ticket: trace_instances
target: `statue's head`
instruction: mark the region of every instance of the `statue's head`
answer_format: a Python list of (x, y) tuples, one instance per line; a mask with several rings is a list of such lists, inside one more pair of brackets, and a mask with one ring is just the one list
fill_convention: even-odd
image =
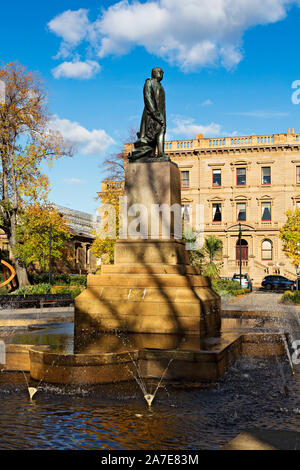
[(151, 77), (157, 79), (159, 81), (161, 81), (163, 78), (164, 73), (162, 69), (163, 68), (157, 67), (156, 67), (152, 69)]

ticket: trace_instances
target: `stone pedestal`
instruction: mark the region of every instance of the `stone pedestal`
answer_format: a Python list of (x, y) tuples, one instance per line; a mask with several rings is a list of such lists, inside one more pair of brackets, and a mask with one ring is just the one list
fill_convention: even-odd
[[(141, 236), (127, 232), (127, 237), (117, 241), (115, 248), (115, 265), (102, 266), (101, 275), (89, 275), (87, 289), (75, 299), (75, 334), (79, 335), (84, 331), (94, 332), (105, 331), (126, 331), (136, 333), (196, 334), (202, 337), (216, 335), (220, 329), (220, 298), (211, 288), (209, 279), (201, 276), (198, 269), (190, 266), (184, 242), (180, 239), (181, 225), (176, 218), (181, 211), (180, 173), (177, 166), (170, 162), (157, 162), (145, 163), (137, 162), (127, 165), (125, 180), (125, 191), (129, 213), (127, 226), (129, 231), (131, 223), (135, 221), (138, 214), (138, 204), (147, 209), (140, 218), (144, 231)], [(166, 212), (156, 220), (151, 213), (154, 205), (164, 205), (175, 209), (169, 218)]]

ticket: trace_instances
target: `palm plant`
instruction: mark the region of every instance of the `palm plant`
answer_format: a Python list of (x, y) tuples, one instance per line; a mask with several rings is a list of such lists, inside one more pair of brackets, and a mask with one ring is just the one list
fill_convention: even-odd
[(207, 254), (209, 258), (209, 262), (206, 267), (205, 274), (206, 275), (212, 278), (218, 278), (219, 276), (219, 271), (220, 273), (219, 267), (215, 264), (214, 260), (216, 256), (221, 254), (222, 246), (222, 241), (213, 235), (211, 235), (205, 239), (204, 250), (206, 254)]

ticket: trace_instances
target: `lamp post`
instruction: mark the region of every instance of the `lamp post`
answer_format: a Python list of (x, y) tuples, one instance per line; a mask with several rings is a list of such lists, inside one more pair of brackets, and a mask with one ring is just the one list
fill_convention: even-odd
[(240, 274), (239, 272), (240, 278), (240, 287), (242, 284), (242, 230), (241, 223), (239, 223), (239, 232), (238, 236), (239, 250), (239, 256)]
[(228, 233), (233, 232), (238, 232), (238, 235), (237, 246), (239, 246), (239, 261), (240, 267), (239, 271), (240, 281), (240, 285), (242, 285), (242, 236), (243, 232), (248, 231), (254, 231), (254, 228), (249, 225), (240, 223), (232, 226), (228, 228), (228, 229), (224, 231)]
[(49, 244), (49, 283), (51, 286), (51, 258), (52, 252), (51, 254), (52, 248), (52, 225), (50, 222), (50, 227)]

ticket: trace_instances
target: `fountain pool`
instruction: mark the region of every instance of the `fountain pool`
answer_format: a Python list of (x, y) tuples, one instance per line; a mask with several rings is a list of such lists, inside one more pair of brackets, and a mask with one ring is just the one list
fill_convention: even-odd
[(209, 387), (197, 384), (172, 384), (164, 383), (157, 396), (151, 411), (148, 410), (141, 391), (135, 382), (90, 387), (41, 384), (38, 393), (30, 403), (23, 377), (18, 373), (10, 373), (0, 374), (0, 449), (7, 449), (158, 449), (167, 450), (178, 449), (216, 449), (225, 444), (245, 429), (254, 428), (278, 430), (298, 430), (300, 423), (300, 406), (299, 402), (300, 374), (296, 370), (296, 377), (291, 376), (288, 362), (283, 360), (282, 365), (289, 390), (289, 396), (284, 395), (276, 361), (245, 358), (237, 361), (215, 385)]

